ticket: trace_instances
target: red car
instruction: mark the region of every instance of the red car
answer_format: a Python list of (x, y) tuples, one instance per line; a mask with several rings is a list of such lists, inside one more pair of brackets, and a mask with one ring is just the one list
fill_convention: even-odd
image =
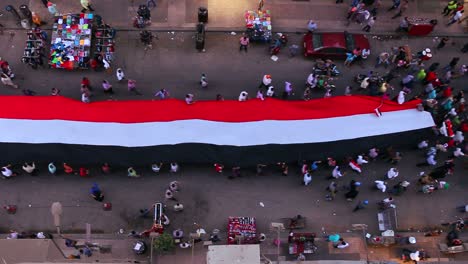
[(362, 34), (352, 34), (346, 32), (342, 33), (307, 33), (304, 37), (304, 54), (307, 58), (309, 56), (325, 58), (346, 58), (346, 53), (351, 51), (358, 47), (362, 49), (370, 49), (370, 45), (368, 40), (366, 36)]

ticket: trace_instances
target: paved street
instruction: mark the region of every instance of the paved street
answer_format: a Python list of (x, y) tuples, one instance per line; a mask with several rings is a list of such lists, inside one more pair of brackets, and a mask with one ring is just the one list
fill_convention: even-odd
[[(118, 168), (110, 175), (99, 174), (96, 164), (91, 169), (91, 178), (81, 178), (77, 175), (47, 175), (46, 164), (40, 164), (40, 174), (34, 177), (23, 174), (12, 180), (1, 182), (2, 204), (15, 204), (19, 207), (16, 215), (7, 215), (5, 211), (0, 211), (0, 231), (7, 232), (11, 229), (34, 231), (55, 231), (49, 205), (58, 200), (65, 206), (61, 226), (69, 233), (84, 233), (85, 224), (90, 222), (94, 233), (116, 234), (119, 229), (140, 231), (150, 227), (152, 220), (137, 218), (138, 209), (150, 207), (155, 201), (164, 201), (164, 191), (171, 180), (178, 180), (183, 187), (176, 197), (185, 207), (184, 212), (176, 213), (169, 209), (168, 215), (172, 222), (169, 230), (182, 227), (185, 232), (193, 231), (196, 222), (209, 231), (217, 227), (225, 235), (228, 216), (256, 216), (260, 232), (268, 233), (268, 244), (263, 246), (267, 252), (275, 252), (270, 243), (273, 235), (268, 229), (269, 223), (299, 214), (308, 217), (307, 230), (320, 233), (322, 228), (329, 232), (350, 232), (352, 224), (367, 223), (370, 233), (377, 233), (377, 202), (387, 196), (374, 189), (373, 181), (382, 178), (391, 165), (381, 160), (364, 167), (362, 176), (349, 171), (338, 183), (346, 186), (352, 178), (363, 183), (358, 199), (369, 199), (371, 206), (352, 214), (356, 202), (347, 202), (341, 189), (335, 202), (324, 201), (330, 168), (320, 168), (314, 176), (311, 186), (302, 186), (298, 165), (290, 164), (290, 176), (284, 177), (271, 165), (264, 176), (255, 176), (254, 168), (242, 168), (243, 178), (228, 181), (229, 167), (225, 175), (219, 175), (208, 164), (205, 168), (183, 163), (180, 174), (169, 175), (167, 165), (159, 176), (152, 173), (149, 166), (136, 169), (144, 176), (139, 179), (128, 179), (125, 168)], [(266, 44), (251, 44), (248, 53), (238, 53), (239, 30), (243, 27), (243, 11), (255, 8), (257, 1), (227, 1), (205, 0), (189, 1), (161, 0), (154, 12), (152, 29), (159, 37), (153, 50), (145, 51), (138, 39), (138, 31), (132, 29), (130, 22), (138, 3), (126, 0), (95, 0), (95, 7), (107, 23), (122, 29), (117, 32), (116, 60), (112, 68), (122, 67), (128, 78), (136, 79), (143, 96), (128, 95), (125, 83), (117, 83), (114, 73), (83, 71), (70, 72), (43, 68), (34, 71), (19, 61), (26, 37), (9, 18), (10, 14), (5, 12), (0, 20), (7, 28), (0, 38), (0, 56), (9, 62), (17, 76), (15, 80), (21, 87), (36, 91), (38, 95), (48, 95), (52, 87), (61, 88), (62, 95), (80, 100), (80, 79), (85, 75), (96, 88), (92, 101), (109, 99), (99, 90), (103, 79), (109, 80), (114, 86), (116, 100), (151, 99), (154, 92), (162, 88), (168, 89), (172, 97), (181, 98), (188, 93), (195, 93), (196, 99), (210, 100), (220, 93), (227, 99), (236, 99), (241, 91), (246, 89), (253, 97), (263, 74), (272, 74), (273, 84), (281, 92), (285, 81), (292, 82), (297, 94), (290, 99), (299, 99), (303, 91), (305, 79), (312, 69), (313, 61), (302, 56), (289, 57), (286, 50), (282, 50), (277, 62), (271, 61)], [(454, 208), (467, 202), (466, 160), (457, 160), (455, 173), (446, 179), (450, 184), (450, 189), (438, 191), (432, 195), (421, 194), (416, 183), (420, 170), (414, 164), (423, 160), (423, 154), (408, 146), (404, 151), (403, 161), (397, 166), (401, 173), (398, 180), (407, 180), (412, 183), (408, 191), (396, 199), (399, 231), (415, 232), (461, 216)], [(319, 27), (342, 31), (346, 9), (345, 4), (335, 8), (334, 1), (293, 2), (282, 0), (275, 0), (265, 3), (277, 17), (274, 26), (289, 33), (290, 44), (302, 45), (303, 30), (310, 13), (319, 21)], [(336, 63), (342, 74), (335, 80), (336, 88), (335, 95), (341, 95), (357, 73), (366, 73), (372, 69), (377, 56), (381, 51), (388, 51), (394, 46), (409, 44), (414, 53), (428, 47), (434, 49), (436, 43), (432, 37), (379, 40), (372, 33), (368, 35), (373, 52), (364, 66), (354, 65), (347, 70), (340, 61)], [(456, 35), (442, 51), (435, 53), (434, 57), (426, 66), (436, 61), (445, 66), (452, 57), (460, 56), (466, 65), (467, 57), (458, 51), (468, 40), (458, 24), (448, 28), (440, 24), (435, 31), (435, 36)], [(196, 18), (195, 10), (200, 5), (208, 6), (210, 14), (205, 52), (196, 52), (192, 31)], [(408, 11), (417, 14), (439, 16), (443, 2), (414, 0), (410, 5), (418, 8)], [(113, 203), (113, 211), (103, 211), (102, 205), (89, 197), (89, 189), (94, 181), (100, 184), (108, 201)], [(376, 32), (383, 33), (392, 31), (398, 23), (385, 14), (385, 18), (376, 23)], [(337, 253), (334, 258), (363, 259), (362, 247), (357, 246), (345, 254)], [(62, 12), (81, 10), (78, 1), (55, 1)], [(39, 0), (23, 1), (4, 0), (8, 3), (27, 3), (46, 18), (48, 14)], [(209, 88), (202, 90), (198, 84), (201, 72), (208, 75)], [(453, 88), (466, 90), (466, 77), (453, 80)], [(20, 91), (2, 86), (0, 93), (4, 95), (19, 95)], [(320, 248), (328, 248), (317, 258), (333, 252), (323, 240)], [(180, 263), (189, 258), (188, 252), (182, 252)], [(350, 31), (360, 31), (360, 25), (350, 25)], [(171, 256), (164, 256), (161, 263), (171, 263)], [(351, 156), (367, 150), (349, 150)], [(316, 98), (323, 97), (323, 91), (313, 93)], [(449, 154), (441, 154), (438, 160), (443, 161)], [(389, 258), (394, 258), (397, 253), (387, 253)], [(356, 237), (353, 242), (356, 246), (360, 240)], [(392, 84), (399, 88), (397, 79)], [(237, 31), (237, 35), (231, 35), (230, 31)], [(396, 88), (391, 97), (399, 93)], [(8, 159), (5, 152), (1, 160)]]

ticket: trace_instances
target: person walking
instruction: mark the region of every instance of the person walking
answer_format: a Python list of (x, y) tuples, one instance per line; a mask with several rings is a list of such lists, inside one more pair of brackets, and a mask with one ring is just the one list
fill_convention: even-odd
[(119, 67), (116, 71), (116, 76), (118, 81), (120, 82), (125, 79), (125, 75), (122, 69), (120, 68)]
[(400, 0), (393, 0), (393, 5), (387, 10), (390, 11), (396, 9), (400, 6), (400, 2), (401, 4)]
[(457, 22), (461, 23), (461, 19), (463, 15), (464, 11), (465, 10), (459, 10), (458, 12), (457, 10), (447, 25), (448, 26), (449, 26), (455, 23), (456, 22)]
[(333, 246), (336, 248), (341, 249), (343, 249), (349, 247), (349, 243), (345, 242), (343, 238), (340, 238), (337, 244)]
[(167, 90), (163, 88), (164, 89), (159, 90), (156, 94), (155, 92), (155, 95), (153, 96), (158, 97), (163, 100), (164, 99), (169, 98), (169, 96), (170, 96), (168, 91)]
[(158, 173), (159, 173), (162, 167), (163, 163), (161, 161), (160, 163), (156, 163), (152, 164), (151, 168), (153, 172)]
[(271, 75), (267, 74), (265, 75), (264, 75), (262, 80), (258, 88), (260, 89), (263, 88), (269, 89), (267, 88), (271, 85), (272, 81)]
[(102, 191), (97, 183), (93, 183), (93, 184), (90, 191), (91, 197), (95, 200), (101, 202), (104, 200), (104, 196), (102, 192)]
[(448, 37), (442, 37), (439, 42), (436, 48), (438, 50), (443, 49), (441, 48), (445, 47), (446, 43), (450, 40), (449, 39)]
[(208, 87), (208, 83), (206, 74), (204, 73), (202, 73), (200, 79), (200, 84), (201, 88), (206, 88)]
[(128, 91), (133, 93), (137, 95), (142, 95), (136, 88), (136, 80), (130, 79), (128, 79)]
[(285, 84), (285, 86), (284, 91), (282, 95), (282, 99), (287, 100), (289, 96), (294, 95), (293, 88), (292, 89), (292, 85), (291, 83), (286, 81)]
[(240, 39), (239, 41), (240, 43), (239, 51), (245, 50), (245, 52), (248, 52), (248, 46), (250, 42), (249, 38), (244, 34)]
[(171, 163), (170, 164), (170, 172), (172, 173), (176, 173), (178, 172), (180, 168), (178, 164), (179, 163), (173, 162)]
[(376, 17), (377, 16), (372, 16), (374, 17), (369, 18), (366, 23), (366, 27), (365, 25), (362, 30), (366, 32), (370, 32), (370, 30), (375, 23)]
[(59, 14), (59, 13), (56, 7), (56, 4), (55, 4), (50, 1), (47, 2), (47, 6), (49, 13), (53, 16), (58, 16)]
[(132, 178), (136, 178), (140, 177), (140, 176), (133, 167), (129, 167), (127, 171), (128, 172), (127, 176)]
[(328, 192), (328, 193), (325, 198), (327, 201), (331, 201), (334, 200), (335, 197), (337, 192), (338, 192), (338, 186), (336, 182), (332, 181), (326, 189)]
[(48, 0), (41, 0), (43, 4), (45, 7), (46, 9), (48, 7), (47, 3), (48, 5)]
[(80, 0), (81, 6), (84, 8), (80, 11), (83, 13), (86, 13), (88, 11), (94, 11), (94, 10), (91, 6), (91, 1), (89, 0)]
[(352, 53), (346, 53), (346, 57), (347, 55), (345, 62), (344, 61), (344, 66), (350, 67), (352, 62), (357, 58), (357, 55), (356, 55)]
[(10, 86), (16, 89), (20, 88), (19, 87), (18, 85), (14, 84), (10, 77), (7, 75), (3, 73), (1, 75), (1, 82), (6, 86)]
[(445, 16), (449, 15), (453, 10), (456, 10), (457, 6), (457, 1), (453, 0), (450, 1), (449, 1), (443, 10), (444, 11), (440, 14), (443, 14)]
[[(353, 212), (355, 212), (362, 209), (366, 208), (369, 202), (367, 201), (369, 200), (365, 200), (363, 201), (359, 201), (355, 208), (354, 207)], [(342, 241), (345, 243), (347, 242)], [(343, 246), (342, 248), (344, 248)], [(339, 247), (339, 244), (338, 245)]]
[(309, 171), (305, 173), (303, 177), (303, 184), (306, 186), (310, 184), (312, 180), (312, 177)]
[(403, 2), (399, 7), (399, 11), (391, 18), (394, 19), (401, 16), (404, 12), (406, 12), (409, 6), (409, 1), (407, 0), (403, 0)]
[(114, 93), (112, 87), (112, 86), (107, 80), (103, 80), (102, 84), (103, 90), (105, 94), (109, 94), (112, 95)]

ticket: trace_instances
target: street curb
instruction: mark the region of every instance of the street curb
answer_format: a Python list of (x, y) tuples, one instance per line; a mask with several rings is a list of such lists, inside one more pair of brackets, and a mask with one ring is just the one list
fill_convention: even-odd
[[(432, 33), (425, 36), (412, 36), (405, 34), (397, 33), (393, 31), (371, 32), (368, 33), (357, 30), (358, 31), (350, 30), (345, 30), (341, 31), (333, 30), (325, 31), (321, 30), (317, 30), (316, 33), (331, 32), (333, 33), (338, 32), (342, 32), (346, 31), (352, 34), (362, 34), (368, 36), (395, 36), (403, 38), (413, 38), (436, 37), (447, 37), (464, 38), (468, 38), (468, 34), (464, 33), (446, 33), (442, 34), (436, 33)], [(168, 28), (148, 27), (144, 29), (135, 28), (131, 27), (115, 27), (116, 31), (127, 32), (146, 30), (154, 32), (196, 32), (195, 28), (191, 29), (188, 27), (178, 27)], [(245, 32), (245, 28), (231, 28), (211, 27), (207, 26), (205, 30), (206, 32), (221, 33), (229, 33), (234, 32), (238, 34), (241, 34)], [(302, 29), (280, 28), (276, 28), (275, 33), (302, 34), (308, 33)], [(26, 30), (20, 27), (4, 27), (3, 31), (15, 31)], [(52, 30), (52, 27), (43, 27), (42, 30)]]

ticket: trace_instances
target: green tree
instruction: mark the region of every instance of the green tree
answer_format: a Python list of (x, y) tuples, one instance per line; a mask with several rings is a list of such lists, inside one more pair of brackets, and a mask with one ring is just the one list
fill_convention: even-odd
[(154, 244), (154, 248), (158, 251), (163, 252), (161, 253), (168, 252), (174, 250), (175, 246), (174, 241), (171, 235), (167, 233), (164, 233), (159, 236), (155, 238)]

